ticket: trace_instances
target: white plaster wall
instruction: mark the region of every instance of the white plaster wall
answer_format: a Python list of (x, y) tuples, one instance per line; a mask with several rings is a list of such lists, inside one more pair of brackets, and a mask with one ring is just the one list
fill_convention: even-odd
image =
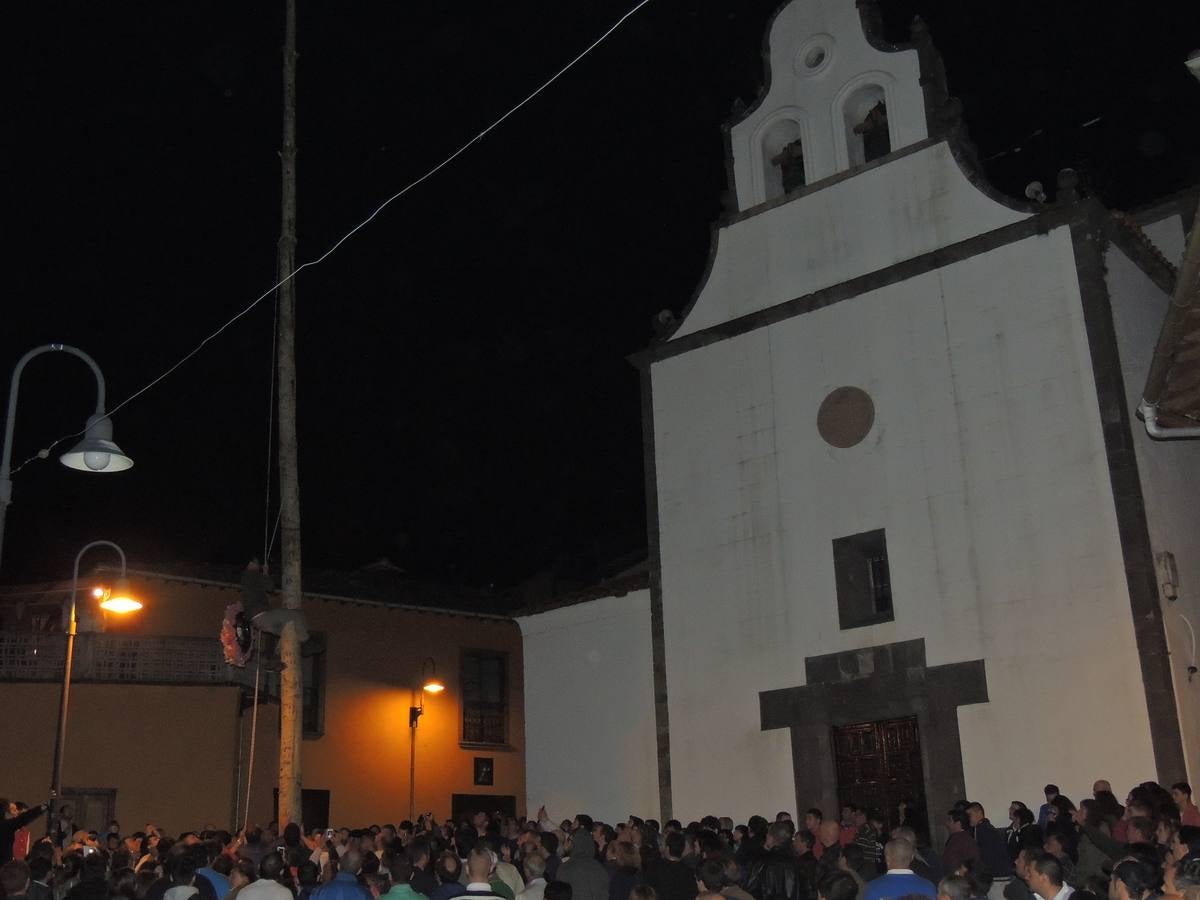
[[(801, 123), (807, 184), (849, 168), (842, 105), (859, 85), (874, 84), (884, 88), (892, 151), (927, 138), (926, 117), (916, 50), (885, 52), (874, 49), (866, 40), (855, 0), (796, 0), (783, 9), (773, 21), (769, 37), (770, 87), (762, 102), (731, 130), (734, 173), (739, 209), (746, 209), (766, 201), (762, 139), (772, 125), (782, 118)], [(818, 48), (825, 51), (825, 61), (811, 70), (804, 62), (810, 52)]]
[(1186, 237), (1183, 226), (1182, 217), (1177, 213), (1172, 213), (1161, 219), (1145, 224), (1141, 227), (1146, 234), (1173, 265), (1180, 266), (1186, 245)]
[[(1189, 780), (1200, 781), (1200, 675), (1188, 679), (1187, 666), (1194, 662), (1193, 638), (1184, 617), (1200, 635), (1200, 440), (1154, 441), (1135, 417), (1158, 336), (1170, 299), (1118, 249), (1110, 247), (1106, 257), (1109, 287), (1139, 471), (1153, 552), (1169, 551), (1175, 556), (1180, 582), (1179, 600), (1162, 604)], [(1178, 218), (1173, 216), (1175, 227), (1182, 231)], [(1160, 246), (1165, 252), (1174, 248)]]
[(585, 812), (606, 822), (623, 821), (630, 813), (644, 817), (658, 817), (658, 777), (648, 590), (641, 590), (622, 596), (604, 598), (517, 619), (524, 640), (527, 810), (534, 811), (544, 804), (555, 821)]
[(1027, 214), (1000, 205), (980, 192), (964, 175), (944, 141), (861, 173), (720, 229), (710, 275), (677, 333), (681, 336), (755, 312), (1026, 218)]
[[(930, 666), (984, 657), (991, 702), (959, 709), (968, 793), (999, 814), (1014, 797), (1036, 802), (1046, 781), (1056, 781), (1071, 795), (1085, 795), (1097, 776), (1125, 786), (1155, 774), (1094, 384), (1068, 228), (1059, 228), (904, 282), (652, 365), (675, 815), (685, 820), (710, 812), (744, 817), (795, 807), (789, 735), (759, 730), (758, 692), (804, 684), (804, 657), (924, 637)], [(886, 527), (896, 612), (893, 623), (839, 631), (831, 543), (837, 536)], [(822, 442), (814, 426), (818, 404), (841, 384), (862, 386), (876, 401), (876, 424), (863, 444), (837, 451)]]

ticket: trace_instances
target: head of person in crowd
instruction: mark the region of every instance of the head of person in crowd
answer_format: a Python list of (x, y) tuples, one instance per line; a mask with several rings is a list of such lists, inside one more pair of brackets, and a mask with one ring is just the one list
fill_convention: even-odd
[(1063, 888), (1063, 871), (1061, 862), (1051, 854), (1044, 852), (1033, 855), (1028, 859), (1024, 877), (1030, 889), (1044, 900), (1053, 900)]
[(1113, 867), (1109, 890), (1109, 900), (1143, 900), (1153, 894), (1161, 883), (1161, 872), (1153, 861), (1142, 856), (1130, 856), (1121, 860)]
[(911, 842), (902, 838), (896, 838), (888, 841), (884, 848), (884, 857), (887, 870), (902, 869), (910, 869), (914, 857), (915, 849)]
[(462, 871), (462, 863), (458, 856), (455, 852), (447, 850), (439, 854), (434, 869), (434, 874), (439, 884), (453, 884), (459, 882)]
[(829, 874), (820, 880), (817, 886), (818, 900), (855, 900), (858, 893), (858, 883), (849, 873), (837, 871)]
[(468, 883), (488, 883), (493, 866), (493, 857), (490, 851), (484, 848), (476, 848), (469, 853), (467, 860)]
[(971, 900), (971, 885), (967, 878), (959, 875), (950, 875), (943, 878), (937, 885), (937, 900)]
[(947, 814), (946, 821), (947, 829), (950, 834), (953, 834), (969, 830), (970, 825), (970, 821), (967, 813), (957, 809), (951, 809)]

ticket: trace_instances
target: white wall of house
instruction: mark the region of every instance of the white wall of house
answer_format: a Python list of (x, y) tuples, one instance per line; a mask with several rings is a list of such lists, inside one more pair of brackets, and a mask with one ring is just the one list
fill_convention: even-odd
[[(1187, 666), (1196, 664), (1193, 631), (1200, 636), (1200, 488), (1200, 440), (1154, 441), (1135, 418), (1156, 342), (1170, 299), (1116, 247), (1110, 247), (1106, 258), (1108, 282), (1144, 500), (1153, 552), (1173, 552), (1179, 573), (1179, 598), (1162, 604), (1189, 780), (1200, 780), (1200, 675), (1189, 677)], [(1166, 242), (1175, 232), (1165, 227), (1157, 238)], [(1163, 252), (1182, 255), (1182, 248), (1166, 245)], [(1171, 217), (1176, 230), (1183, 233), (1178, 217)]]
[(653, 690), (649, 590), (641, 590), (517, 618), (524, 639), (527, 810), (532, 814), (543, 804), (556, 821), (584, 812), (607, 822), (623, 821), (630, 814), (656, 818), (659, 812), (658, 775)]
[[(655, 363), (652, 372), (674, 811), (683, 821), (711, 811), (734, 818), (795, 805), (789, 735), (759, 730), (758, 692), (804, 684), (804, 657), (924, 637), (930, 665), (984, 658), (991, 702), (959, 709), (965, 773), (969, 794), (999, 812), (1015, 797), (1035, 802), (1049, 779), (1079, 797), (1101, 776), (1122, 787), (1155, 775), (1148, 722), (1069, 229), (1059, 228), (837, 304)], [(761, 241), (791, 248), (772, 257), (777, 267), (756, 277), (752, 241), (726, 263), (741, 275), (711, 282), (696, 309), (716, 322), (767, 299), (760, 284), (811, 284), (816, 270), (833, 283), (854, 275), (878, 220), (913, 246), (948, 243), (951, 235), (929, 216), (902, 226), (890, 219), (914, 154), (764, 214), (807, 218), (806, 206), (840, 207), (821, 197), (869, 176), (881, 178), (880, 190), (861, 192), (856, 223), (827, 222), (828, 234), (811, 246), (785, 235), (760, 234)], [(831, 540), (882, 526), (886, 529), (896, 621), (845, 631), (839, 629)], [(816, 432), (817, 407), (831, 389), (857, 385), (875, 399), (876, 423), (864, 442), (844, 451), (828, 446)], [(969, 218), (967, 231), (1013, 218), (996, 204), (992, 213)]]

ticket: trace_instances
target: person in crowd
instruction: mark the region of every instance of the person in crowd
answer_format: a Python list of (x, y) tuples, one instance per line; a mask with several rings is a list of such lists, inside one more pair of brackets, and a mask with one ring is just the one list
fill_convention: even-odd
[(410, 859), (404, 854), (399, 854), (393, 858), (389, 872), (391, 884), (388, 890), (382, 896), (388, 900), (430, 900), (426, 895), (415, 890), (412, 884), (414, 868)]
[(987, 817), (983, 805), (977, 802), (967, 804), (966, 811), (972, 834), (979, 852), (979, 869), (990, 877), (992, 896), (997, 899), (1003, 896), (1003, 888), (1012, 877), (1013, 871), (1005, 839), (1002, 833), (994, 827)]
[(4, 817), (0, 822), (0, 866), (14, 858), (14, 843), (17, 833), (42, 815), (48, 810), (48, 804), (44, 804), (21, 811), (7, 801), (0, 801), (3, 805), (0, 810)]
[(793, 824), (786, 820), (778, 820), (768, 828), (765, 846), (766, 854), (754, 863), (747, 878), (746, 888), (758, 900), (771, 900), (776, 897), (788, 900), (807, 900), (811, 892), (808, 877), (793, 847)]
[(596, 860), (596, 845), (590, 833), (592, 823), (589, 817), (581, 815), (576, 820), (580, 826), (572, 835), (569, 856), (558, 869), (558, 879), (571, 885), (573, 900), (609, 900), (609, 873), (601, 863)]
[[(53, 868), (53, 862), (51, 857), (44, 853), (32, 853), (28, 859), (31, 881), (26, 892), (27, 900), (52, 900), (53, 894), (50, 884), (50, 879)], [(43, 843), (44, 848), (49, 846)]]
[(864, 900), (890, 900), (917, 895), (936, 900), (937, 888), (933, 883), (915, 874), (912, 868), (915, 849), (912, 843), (907, 840), (898, 838), (890, 840), (884, 847), (885, 873), (867, 883), (864, 894)]
[(643, 883), (652, 888), (659, 900), (695, 900), (697, 888), (693, 874), (682, 861), (685, 843), (684, 835), (677, 830), (667, 831), (662, 840), (663, 848), (661, 858), (655, 863), (647, 867), (643, 874)]
[(1179, 812), (1180, 824), (1193, 827), (1200, 827), (1200, 808), (1193, 802), (1191, 786), (1186, 782), (1180, 781), (1171, 786), (1171, 796)]
[(1044, 852), (1032, 856), (1027, 867), (1026, 880), (1036, 900), (1066, 900), (1073, 892), (1073, 888), (1065, 882), (1060, 862), (1053, 856)]
[(806, 829), (800, 829), (795, 835), (792, 842), (798, 866), (803, 873), (808, 887), (808, 900), (815, 900), (819, 863), (813, 851), (816, 840), (814, 834)]
[(1145, 900), (1152, 896), (1161, 882), (1161, 874), (1156, 865), (1148, 859), (1138, 856), (1131, 856), (1120, 861), (1112, 870), (1110, 896), (1114, 900)]
[(948, 811), (946, 820), (948, 837), (942, 857), (943, 866), (946, 873), (955, 874), (964, 862), (973, 862), (979, 859), (979, 848), (970, 830), (970, 820), (966, 812), (956, 809)]
[(841, 842), (841, 827), (838, 822), (831, 820), (825, 820), (821, 824), (818, 834), (817, 844), (814, 848), (814, 854), (818, 859), (818, 884), (831, 874), (841, 871), (839, 865), (839, 861), (843, 851), (843, 846)]
[(1068, 854), (1060, 833), (1052, 832), (1046, 839), (1043, 848), (1044, 852), (1052, 856), (1059, 862), (1062, 877), (1065, 883), (1075, 888), (1079, 883), (1076, 877), (1075, 864)]
[(534, 850), (525, 856), (523, 862), (525, 878), (525, 888), (517, 896), (517, 900), (543, 900), (547, 881), (545, 877), (546, 865), (546, 856), (539, 850)]
[[(858, 894), (859, 888), (858, 883), (850, 874), (840, 871), (834, 871), (823, 877), (818, 886), (818, 900), (855, 900)], [(837, 827), (838, 823), (830, 823)]]
[(491, 878), (493, 870), (493, 857), (490, 851), (481, 845), (469, 852), (466, 865), (467, 889), (461, 896), (477, 898), (481, 900), (503, 900), (502, 896), (494, 892), (493, 882)]
[(610, 873), (609, 891), (608, 896), (609, 900), (628, 900), (630, 892), (640, 881), (640, 855), (638, 849), (632, 842), (624, 840), (612, 841), (614, 867)]
[(937, 900), (971, 900), (971, 885), (966, 877), (958, 875), (949, 875), (939, 880), (937, 888)]
[[(339, 858), (339, 872), (333, 879), (313, 893), (313, 900), (369, 900), (369, 891), (357, 880), (363, 865), (363, 856), (360, 851), (351, 847)], [(239, 900), (248, 900), (242, 896)]]
[(429, 895), (430, 900), (448, 900), (466, 893), (467, 885), (463, 878), (464, 874), (464, 866), (455, 851), (447, 850), (438, 855), (434, 868), (434, 875), (437, 881), (437, 885)]
[(6, 900), (25, 900), (32, 880), (29, 867), (23, 860), (12, 859), (0, 865), (0, 891)]
[(1037, 821), (1038, 828), (1044, 834), (1046, 828), (1046, 824), (1050, 816), (1053, 802), (1059, 795), (1059, 789), (1057, 785), (1051, 783), (1044, 786), (1044, 791), (1045, 803), (1040, 806)]
[(881, 812), (877, 810), (872, 810), (863, 815), (863, 821), (856, 834), (854, 843), (861, 849), (864, 861), (859, 871), (865, 881), (869, 881), (881, 874), (884, 870), (883, 851), (883, 841), (886, 821)]

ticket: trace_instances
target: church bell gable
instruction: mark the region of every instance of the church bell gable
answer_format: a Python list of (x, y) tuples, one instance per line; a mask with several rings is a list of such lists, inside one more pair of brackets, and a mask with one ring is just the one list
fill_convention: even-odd
[(757, 103), (728, 130), (738, 212), (781, 198), (807, 185), (863, 165), (929, 137), (918, 50), (888, 47), (872, 33), (873, 9), (868, 0), (795, 0), (780, 8), (770, 27), (766, 45), (767, 84)]

